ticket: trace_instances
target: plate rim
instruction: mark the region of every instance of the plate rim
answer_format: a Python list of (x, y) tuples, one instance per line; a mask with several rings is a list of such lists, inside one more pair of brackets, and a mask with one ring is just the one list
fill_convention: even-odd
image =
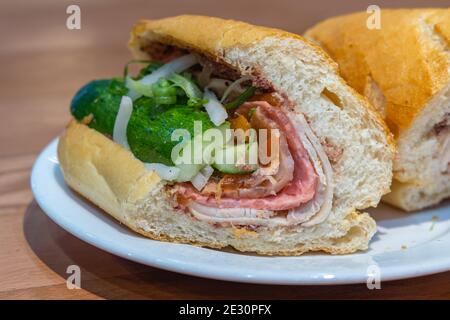
[[(112, 254), (132, 261), (153, 267), (169, 271), (203, 278), (244, 283), (279, 285), (336, 285), (366, 283), (368, 278), (367, 274), (358, 273), (327, 279), (323, 277), (299, 275), (294, 279), (281, 276), (276, 277), (265, 275), (261, 273), (253, 273), (249, 272), (237, 273), (227, 272), (225, 268), (219, 268), (214, 265), (206, 269), (202, 269), (195, 267), (195, 263), (189, 263), (181, 265), (176, 264), (158, 258), (151, 254), (144, 258), (140, 256), (127, 254), (126, 245), (122, 251), (122, 246), (112, 246), (102, 239), (98, 237), (92, 237), (81, 229), (75, 224), (71, 224), (63, 219), (58, 215), (57, 210), (44, 200), (39, 189), (38, 170), (42, 166), (47, 167), (50, 160), (46, 157), (47, 153), (52, 153), (52, 147), (56, 154), (56, 149), (59, 138), (57, 137), (44, 147), (39, 154), (34, 163), (31, 171), (30, 182), (34, 198), (44, 213), (55, 223), (69, 233), (87, 243)], [(434, 274), (450, 270), (450, 254), (446, 259), (443, 257), (437, 261), (426, 261), (426, 266), (419, 269), (412, 267), (408, 268), (396, 266), (390, 266), (387, 274), (383, 271), (381, 278), (381, 282), (412, 278)], [(359, 256), (370, 256), (367, 251), (355, 253), (350, 255), (332, 256), (338, 259), (342, 259), (348, 256), (352, 257)], [(176, 243), (163, 242), (169, 246), (190, 246)], [(255, 258), (270, 259), (274, 257), (260, 256), (255, 256)], [(218, 251), (222, 254), (236, 254), (231, 252)], [(277, 257), (275, 258), (289, 259), (294, 257)], [(144, 239), (153, 242), (161, 243), (151, 239)], [(205, 248), (197, 248), (205, 250), (212, 250)], [(242, 254), (248, 258), (249, 255)]]

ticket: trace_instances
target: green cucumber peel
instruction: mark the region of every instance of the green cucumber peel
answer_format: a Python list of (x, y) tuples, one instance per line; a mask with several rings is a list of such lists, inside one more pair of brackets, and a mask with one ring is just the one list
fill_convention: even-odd
[(245, 91), (240, 94), (235, 100), (224, 105), (224, 106), (227, 110), (231, 109), (235, 109), (237, 108), (244, 103), (250, 98), (254, 95), (257, 89), (256, 87), (248, 87)]

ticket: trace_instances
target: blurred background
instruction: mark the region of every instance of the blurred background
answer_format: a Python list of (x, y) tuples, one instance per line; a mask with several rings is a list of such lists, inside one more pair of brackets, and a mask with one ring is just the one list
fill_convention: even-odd
[[(138, 19), (145, 18), (149, 19), (189, 13), (216, 16), (241, 20), (252, 23), (280, 28), (300, 34), (317, 22), (331, 16), (357, 11), (365, 11), (370, 4), (376, 4), (382, 8), (391, 7), (430, 7), (434, 6), (449, 7), (450, 0), (423, 1), (407, 0), (384, 1), (368, 0), (348, 0), (344, 1), (322, 0), (229, 0), (225, 1), (199, 0), (135, 0), (121, 1), (117, 0), (73, 1), (49, 0), (29, 1), (17, 0), (1, 0), (0, 5), (0, 59), (1, 63), (0, 82), (0, 110), (1, 114), (0, 155), (17, 154), (26, 148), (28, 152), (37, 152), (62, 129), (69, 118), (68, 108), (71, 97), (80, 86), (91, 79), (121, 74), (123, 65), (130, 57), (126, 47), (130, 28)], [(65, 9), (72, 4), (78, 5), (81, 10), (81, 30), (67, 30), (66, 25), (67, 14)]]

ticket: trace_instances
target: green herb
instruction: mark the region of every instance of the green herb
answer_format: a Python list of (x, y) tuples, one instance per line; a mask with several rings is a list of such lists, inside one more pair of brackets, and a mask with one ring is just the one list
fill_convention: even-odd
[(128, 75), (128, 71), (129, 67), (131, 64), (140, 63), (147, 63), (148, 65), (140, 70), (139, 74), (134, 78), (136, 79), (140, 79), (145, 76), (145, 75), (150, 74), (162, 66), (162, 63), (154, 61), (146, 60), (131, 60), (125, 65), (123, 75), (124, 80)]
[(125, 80), (126, 87), (128, 88), (130, 92), (133, 92), (138, 94), (142, 96), (153, 97), (152, 85), (147, 84), (143, 84), (141, 81), (132, 79), (131, 77), (127, 77)]
[(237, 108), (244, 103), (255, 94), (256, 90), (256, 87), (249, 87), (242, 93), (233, 101), (224, 105), (225, 108), (228, 109), (233, 109)]
[(168, 77), (168, 80), (172, 82), (174, 86), (181, 88), (189, 98), (195, 98), (199, 99), (202, 98), (202, 93), (200, 89), (198, 87), (192, 80), (192, 79), (182, 75), (174, 73)]
[(193, 108), (197, 107), (201, 107), (209, 102), (208, 101), (208, 100), (197, 98), (189, 98), (186, 104), (189, 107), (193, 107)]
[(176, 103), (177, 101), (177, 100), (176, 96), (156, 96), (155, 98), (154, 96), (155, 102), (155, 103), (165, 105), (172, 105)]
[(152, 91), (152, 95), (155, 99), (155, 102), (161, 104), (176, 104), (177, 102), (177, 91), (175, 87), (173, 87), (169, 81), (163, 78), (160, 79), (160, 80), (155, 83), (151, 86)]

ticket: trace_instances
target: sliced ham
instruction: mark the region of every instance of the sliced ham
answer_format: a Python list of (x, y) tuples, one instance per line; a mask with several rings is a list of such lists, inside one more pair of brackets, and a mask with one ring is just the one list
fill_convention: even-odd
[(262, 108), (271, 119), (278, 124), (279, 128), (288, 139), (288, 146), (295, 164), (294, 175), (292, 181), (287, 184), (282, 190), (275, 195), (268, 196), (263, 198), (233, 198), (221, 197), (219, 200), (213, 197), (202, 194), (188, 184), (181, 185), (178, 191), (186, 198), (207, 206), (222, 208), (251, 208), (261, 210), (272, 210), (277, 211), (295, 208), (307, 202), (313, 198), (316, 188), (318, 178), (306, 152), (298, 136), (294, 127), (285, 114), (279, 109), (273, 107), (264, 101), (256, 101), (242, 105), (249, 108), (257, 107)]
[[(270, 165), (266, 167), (262, 167), (252, 174), (242, 175), (228, 175), (219, 181), (210, 180), (202, 193), (204, 195), (216, 198), (217, 190), (221, 190), (220, 197), (237, 199), (242, 198), (255, 199), (275, 195), (294, 179), (294, 161), (291, 154), (285, 134), (281, 131), (278, 140), (278, 152), (273, 158), (271, 162), (275, 164), (274, 166)], [(257, 107), (250, 120), (251, 127), (256, 130), (263, 129), (268, 129), (268, 137), (270, 137), (270, 130), (279, 129), (279, 125), (272, 119), (265, 108)], [(238, 108), (237, 113), (243, 114), (247, 114), (254, 104), (248, 104)]]
[(276, 216), (276, 211), (266, 211), (249, 208), (226, 208), (222, 209), (205, 206), (195, 202), (190, 205), (190, 209), (193, 216), (200, 220), (212, 223), (227, 223), (235, 225), (255, 225), (272, 227), (282, 225), (286, 226), (290, 224), (285, 217)]
[[(307, 226), (319, 223), (326, 219), (331, 209), (333, 193), (332, 169), (325, 152), (304, 118), (302, 114), (295, 114), (286, 108), (276, 108), (263, 101), (245, 103), (238, 111), (242, 112), (257, 107), (255, 114), (259, 113), (257, 120), (262, 120), (263, 127), (279, 128), (287, 144), (287, 150), (280, 147), (280, 169), (268, 182), (273, 185), (279, 183), (272, 191), (283, 185), (276, 193), (262, 197), (258, 197), (262, 193), (256, 188), (240, 189), (240, 194), (244, 189), (248, 197), (243, 197), (238, 194), (228, 193), (222, 194), (220, 198), (207, 194), (203, 194), (187, 184), (181, 184), (177, 186), (177, 192), (184, 200), (193, 215), (200, 220), (216, 223), (227, 223), (245, 225), (283, 226), (301, 224)], [(293, 174), (289, 177), (289, 158), (293, 159), (294, 167)], [(210, 186), (207, 190), (216, 190)], [(255, 187), (265, 187), (263, 184)], [(246, 181), (248, 187), (250, 181)]]

